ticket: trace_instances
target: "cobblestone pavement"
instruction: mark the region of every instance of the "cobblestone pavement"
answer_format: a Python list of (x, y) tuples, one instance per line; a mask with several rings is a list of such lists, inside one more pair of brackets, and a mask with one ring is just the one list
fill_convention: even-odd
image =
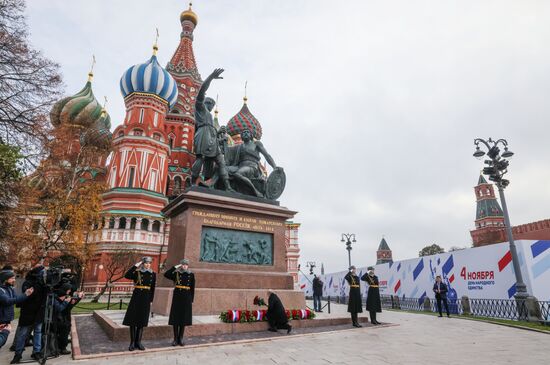
[[(198, 364), (202, 365), (289, 364), (418, 364), (434, 363), (457, 364), (522, 364), (527, 365), (548, 364), (550, 341), (550, 335), (541, 333), (500, 326), (477, 321), (387, 311), (379, 315), (381, 321), (400, 324), (397, 326), (379, 328), (367, 327), (350, 330), (291, 336), (280, 336), (276, 339), (245, 343), (221, 344), (203, 347), (192, 347), (179, 349), (174, 351), (133, 353), (129, 355), (77, 361), (73, 361), (66, 357), (50, 360), (48, 364), (76, 364), (80, 363), (88, 365), (124, 364)], [(5, 347), (0, 350), (0, 364), (7, 364), (13, 355)]]

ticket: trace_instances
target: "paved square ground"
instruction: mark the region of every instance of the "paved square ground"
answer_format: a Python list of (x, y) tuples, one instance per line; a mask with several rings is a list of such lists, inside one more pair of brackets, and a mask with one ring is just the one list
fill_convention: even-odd
[[(279, 364), (423, 364), (437, 363), (452, 364), (518, 364), (527, 365), (548, 364), (550, 360), (550, 335), (474, 321), (452, 318), (441, 318), (426, 315), (386, 311), (378, 316), (381, 321), (400, 324), (397, 326), (378, 328), (367, 327), (358, 329), (280, 338), (257, 342), (207, 346), (152, 353), (129, 353), (125, 356), (79, 361), (74, 361), (67, 357), (49, 360), (50, 364), (133, 364), (162, 364), (239, 365), (252, 364), (256, 365)], [(11, 337), (6, 346), (0, 350), (0, 364), (7, 364), (13, 354), (7, 348), (11, 342)], [(334, 306), (335, 312), (345, 312), (345, 306)]]

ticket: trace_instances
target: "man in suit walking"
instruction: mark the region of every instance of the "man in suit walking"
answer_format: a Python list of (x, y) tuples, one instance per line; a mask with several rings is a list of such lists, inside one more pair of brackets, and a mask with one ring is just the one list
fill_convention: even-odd
[(442, 282), (442, 278), (439, 274), (437, 277), (436, 275), (436, 282), (434, 283), (433, 290), (435, 294), (435, 297), (437, 301), (437, 306), (439, 314), (439, 317), (442, 317), (442, 300), (446, 310), (446, 312), (448, 317), (450, 317), (450, 315), (447, 298), (447, 293), (448, 289), (446, 284)]

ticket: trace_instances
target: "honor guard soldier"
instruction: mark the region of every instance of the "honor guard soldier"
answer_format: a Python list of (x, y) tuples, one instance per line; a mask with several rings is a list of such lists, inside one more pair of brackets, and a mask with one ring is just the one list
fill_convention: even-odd
[(349, 293), (348, 311), (351, 315), (352, 323), (354, 327), (362, 327), (358, 321), (358, 313), (362, 313), (362, 307), (360, 285), (360, 280), (356, 273), (356, 266), (350, 266), (349, 271), (346, 275), (345, 279), (348, 283), (350, 288)]
[(174, 290), (168, 324), (173, 326), (174, 339), (171, 346), (184, 346), (183, 337), (185, 325), (192, 325), (192, 305), (194, 298), (195, 282), (195, 278), (193, 273), (189, 271), (189, 260), (183, 259), (180, 264), (173, 267), (165, 272), (164, 276), (168, 279), (174, 281)]
[(143, 257), (143, 259), (130, 268), (125, 274), (125, 278), (134, 281), (134, 288), (130, 302), (122, 324), (130, 327), (130, 338), (131, 342), (128, 351), (132, 351), (136, 348), (140, 350), (145, 350), (145, 348), (141, 343), (143, 331), (143, 327), (147, 327), (149, 319), (151, 302), (153, 301), (156, 281), (156, 274), (151, 270), (152, 257)]
[(361, 277), (361, 280), (366, 282), (368, 286), (368, 291), (367, 295), (366, 308), (370, 315), (371, 323), (374, 325), (382, 324), (376, 320), (376, 312), (382, 312), (381, 302), (379, 290), (379, 282), (378, 278), (374, 273), (374, 267), (368, 267), (368, 272)]

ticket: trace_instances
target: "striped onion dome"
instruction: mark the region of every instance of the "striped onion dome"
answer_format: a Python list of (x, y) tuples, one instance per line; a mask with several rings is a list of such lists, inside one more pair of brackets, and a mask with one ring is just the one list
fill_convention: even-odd
[(81, 135), (80, 140), (81, 144), (88, 146), (93, 146), (99, 149), (104, 150), (109, 150), (111, 147), (112, 138), (112, 134), (110, 131), (111, 123), (109, 114), (103, 108), (101, 116), (86, 132)]
[(167, 102), (171, 108), (175, 105), (178, 95), (177, 83), (173, 78), (158, 62), (156, 55), (153, 55), (150, 60), (144, 63), (135, 65), (126, 70), (122, 76), (120, 82), (120, 86), (121, 92), (124, 98), (135, 92), (153, 94), (158, 96)]
[(76, 94), (72, 96), (64, 98), (55, 103), (50, 113), (50, 117), (51, 123), (55, 126), (59, 126), (62, 124), (88, 127), (92, 125), (100, 119), (102, 114), (102, 107), (96, 99), (93, 93), (91, 85), (91, 79), (93, 75), (90, 72), (88, 81), (85, 85), (83, 89)]
[(231, 136), (240, 135), (243, 129), (248, 128), (252, 132), (254, 139), (261, 139), (262, 133), (262, 128), (259, 122), (256, 118), (250, 111), (247, 105), (247, 97), (244, 98), (244, 103), (240, 111), (228, 121), (227, 126), (228, 134)]

